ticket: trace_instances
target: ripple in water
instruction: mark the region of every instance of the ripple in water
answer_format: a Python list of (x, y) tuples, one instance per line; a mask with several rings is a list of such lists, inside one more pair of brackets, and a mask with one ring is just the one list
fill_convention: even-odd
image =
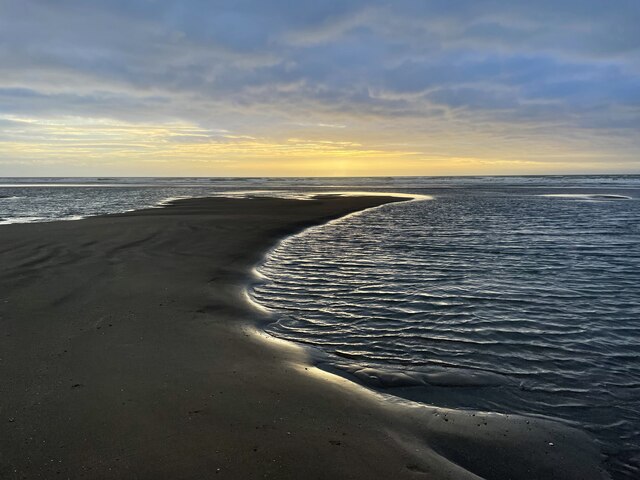
[(591, 432), (601, 444), (615, 478), (638, 478), (640, 458), (640, 231), (639, 202), (627, 196), (583, 199), (462, 190), (438, 195), (435, 200), (387, 205), (313, 228), (283, 241), (268, 257), (259, 270), (268, 280), (254, 288), (254, 299), (277, 312), (277, 320), (266, 328), (275, 336), (311, 344), (333, 354), (330, 368), (345, 370), (374, 387), (382, 387), (404, 397), (445, 406), (550, 416), (563, 419)]

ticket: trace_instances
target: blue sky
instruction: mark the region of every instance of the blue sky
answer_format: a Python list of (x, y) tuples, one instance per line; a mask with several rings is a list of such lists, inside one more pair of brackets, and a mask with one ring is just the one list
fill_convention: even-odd
[(474, 174), (640, 172), (640, 4), (637, 0), (495, 1), (285, 1), (247, 0), (225, 1), (76, 1), (0, 0), (0, 175), (181, 175), (263, 175)]

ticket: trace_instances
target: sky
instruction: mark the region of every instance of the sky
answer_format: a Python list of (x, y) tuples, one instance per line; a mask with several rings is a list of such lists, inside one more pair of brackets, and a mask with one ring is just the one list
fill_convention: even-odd
[(640, 0), (399, 0), (395, 1), (359, 0), (0, 0), (0, 176), (317, 176), (640, 173)]

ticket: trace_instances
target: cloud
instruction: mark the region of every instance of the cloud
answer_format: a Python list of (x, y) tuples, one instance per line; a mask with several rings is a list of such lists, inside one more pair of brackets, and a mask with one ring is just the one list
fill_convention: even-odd
[[(73, 117), (155, 125), (184, 122), (205, 130), (226, 129), (235, 134), (261, 137), (277, 145), (297, 132), (314, 136), (313, 129), (330, 130), (336, 142), (351, 140), (364, 145), (394, 140), (422, 148), (427, 159), (434, 149), (441, 151), (444, 137), (474, 138), (476, 150), (484, 155), (523, 156), (535, 145), (557, 145), (570, 136), (574, 155), (597, 151), (607, 158), (617, 156), (638, 163), (640, 117), (640, 4), (635, 0), (500, 1), (490, 0), (303, 1), (275, 0), (93, 1), (4, 0), (0, 7), (0, 126), (7, 131), (11, 116), (57, 119)], [(509, 138), (509, 150), (491, 147), (500, 138)], [(469, 153), (451, 144), (451, 155)], [(192, 137), (180, 136), (185, 142), (201, 143)]]

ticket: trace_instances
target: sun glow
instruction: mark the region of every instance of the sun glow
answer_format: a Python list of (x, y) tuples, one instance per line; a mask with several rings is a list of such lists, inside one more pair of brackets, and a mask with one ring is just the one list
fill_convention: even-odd
[[(402, 125), (384, 135), (370, 133), (365, 126), (318, 127), (313, 123), (289, 129), (294, 135), (280, 135), (277, 130), (259, 135), (250, 135), (221, 128), (205, 128), (190, 122), (144, 123), (125, 122), (102, 118), (71, 117), (39, 118), (7, 116), (1, 118), (8, 126), (0, 137), (0, 164), (6, 167), (17, 166), (28, 172), (31, 165), (41, 175), (133, 175), (206, 176), (337, 176), (436, 175), (550, 173), (562, 173), (570, 168), (575, 156), (585, 171), (602, 168), (601, 158), (590, 151), (577, 154), (569, 147), (559, 144), (540, 145), (536, 151), (518, 152), (508, 140), (484, 150), (474, 147), (483, 142), (479, 133), (458, 136), (436, 132), (419, 143), (411, 138), (402, 138)], [(618, 165), (609, 162), (608, 168), (614, 172)], [(551, 163), (538, 160), (542, 158), (555, 160)]]

